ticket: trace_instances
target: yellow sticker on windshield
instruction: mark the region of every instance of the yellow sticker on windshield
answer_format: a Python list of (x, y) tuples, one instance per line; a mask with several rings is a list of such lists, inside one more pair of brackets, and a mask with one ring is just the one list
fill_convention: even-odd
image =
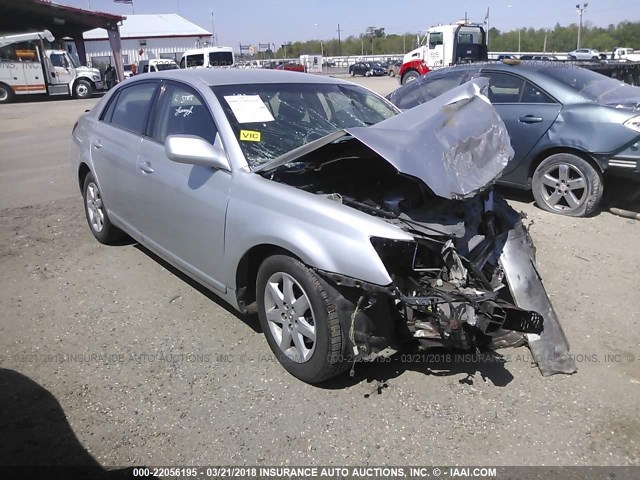
[(261, 140), (261, 132), (258, 131), (242, 130), (240, 132), (240, 140), (243, 141), (260, 142)]

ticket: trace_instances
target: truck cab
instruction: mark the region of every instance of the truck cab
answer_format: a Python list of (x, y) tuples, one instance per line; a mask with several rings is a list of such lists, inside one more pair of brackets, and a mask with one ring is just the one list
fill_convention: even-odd
[(49, 31), (0, 36), (0, 103), (8, 103), (17, 95), (41, 94), (56, 95), (69, 95), (79, 98), (85, 98), (89, 96), (96, 90), (101, 90), (103, 86), (99, 70), (80, 66), (77, 60), (65, 50), (45, 49), (45, 41), (50, 43), (55, 40)]
[(463, 63), (487, 60), (488, 54), (485, 29), (480, 25), (463, 22), (459, 22), (455, 24), (439, 25), (429, 28), (420, 47), (411, 51), (404, 56), (402, 65), (398, 73), (401, 84), (405, 84), (437, 68)]

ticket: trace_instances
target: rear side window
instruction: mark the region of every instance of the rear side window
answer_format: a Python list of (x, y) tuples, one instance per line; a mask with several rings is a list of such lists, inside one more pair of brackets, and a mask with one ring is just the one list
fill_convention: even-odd
[(151, 135), (154, 140), (163, 144), (167, 136), (180, 134), (195, 135), (207, 140), (211, 144), (215, 143), (217, 129), (211, 116), (206, 106), (199, 95), (192, 89), (184, 85), (173, 84), (167, 83), (163, 89), (155, 111)]
[(141, 135), (145, 133), (146, 124), (150, 107), (152, 102), (153, 96), (157, 86), (157, 82), (150, 82), (127, 87), (120, 90), (118, 97), (111, 102), (103, 116), (103, 121)]

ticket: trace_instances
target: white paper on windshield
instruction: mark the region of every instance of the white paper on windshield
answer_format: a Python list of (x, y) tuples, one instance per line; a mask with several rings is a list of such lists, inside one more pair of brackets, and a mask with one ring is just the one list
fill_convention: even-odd
[(259, 95), (231, 95), (224, 97), (232, 110), (236, 118), (239, 123), (270, 122), (275, 120), (273, 116), (262, 100)]

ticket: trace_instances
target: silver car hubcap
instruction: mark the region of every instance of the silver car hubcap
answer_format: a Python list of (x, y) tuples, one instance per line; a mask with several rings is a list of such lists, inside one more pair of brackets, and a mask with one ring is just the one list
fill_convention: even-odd
[(0, 101), (4, 101), (7, 100), (8, 96), (8, 91), (6, 91), (4, 87), (0, 87)]
[(86, 86), (83, 84), (79, 84), (76, 88), (77, 95), (83, 97), (81, 96), (85, 96), (88, 94), (88, 90)]
[(103, 205), (99, 190), (95, 183), (91, 182), (87, 187), (86, 200), (86, 207), (90, 225), (93, 230), (98, 233), (101, 232), (104, 226), (104, 217), (105, 217)]
[(587, 182), (584, 176), (575, 166), (568, 164), (560, 164), (549, 168), (542, 174), (542, 195), (545, 201), (552, 209), (560, 211), (572, 211), (578, 208), (586, 201), (587, 195)]
[(308, 297), (300, 284), (291, 276), (283, 272), (276, 272), (268, 280), (265, 288), (264, 297), (266, 316), (271, 333), (282, 352), (286, 354), (288, 358), (297, 363), (304, 363), (310, 359), (315, 349), (316, 339), (316, 326), (315, 317)]

